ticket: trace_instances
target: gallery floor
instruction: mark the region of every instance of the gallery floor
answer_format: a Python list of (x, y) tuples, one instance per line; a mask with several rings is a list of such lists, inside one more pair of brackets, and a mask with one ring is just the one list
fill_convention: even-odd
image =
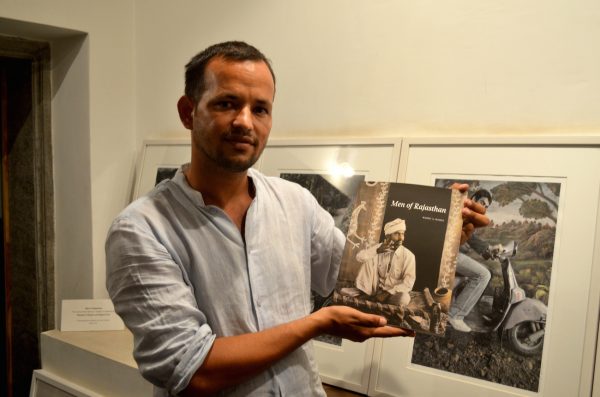
[(326, 385), (324, 384), (323, 386), (328, 397), (348, 397), (365, 396), (365, 395), (352, 392), (339, 388), (332, 386)]

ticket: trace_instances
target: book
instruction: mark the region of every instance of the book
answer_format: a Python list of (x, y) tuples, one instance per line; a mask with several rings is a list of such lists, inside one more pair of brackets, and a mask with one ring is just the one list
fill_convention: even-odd
[(451, 301), (458, 249), (460, 244), (462, 221), (463, 194), (457, 190), (410, 184), (382, 182), (361, 182), (353, 202), (339, 274), (333, 296), (333, 303), (354, 307), (364, 312), (385, 316), (389, 325), (436, 335), (444, 335)]

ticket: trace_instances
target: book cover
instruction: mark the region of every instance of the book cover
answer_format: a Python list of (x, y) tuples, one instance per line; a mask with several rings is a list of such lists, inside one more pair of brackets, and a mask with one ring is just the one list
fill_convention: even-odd
[(389, 325), (405, 328), (436, 335), (444, 335), (452, 293), (457, 254), (461, 238), (463, 195), (457, 190), (410, 184), (382, 182), (362, 182), (354, 199), (339, 276), (333, 296), (334, 303), (354, 307), (364, 312), (386, 316)]

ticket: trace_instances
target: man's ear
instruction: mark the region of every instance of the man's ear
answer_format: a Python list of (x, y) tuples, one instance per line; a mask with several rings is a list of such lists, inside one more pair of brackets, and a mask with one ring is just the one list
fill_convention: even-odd
[(177, 101), (177, 107), (180, 119), (185, 128), (191, 130), (193, 129), (193, 119), (194, 105), (191, 99), (184, 95)]

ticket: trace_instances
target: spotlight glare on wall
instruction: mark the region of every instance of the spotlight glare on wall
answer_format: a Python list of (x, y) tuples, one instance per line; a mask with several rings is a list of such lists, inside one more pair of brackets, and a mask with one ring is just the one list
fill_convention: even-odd
[(329, 170), (330, 175), (334, 176), (335, 177), (342, 177), (347, 178), (352, 177), (355, 173), (354, 169), (346, 162), (342, 162), (344, 163), (334, 163), (330, 165)]

